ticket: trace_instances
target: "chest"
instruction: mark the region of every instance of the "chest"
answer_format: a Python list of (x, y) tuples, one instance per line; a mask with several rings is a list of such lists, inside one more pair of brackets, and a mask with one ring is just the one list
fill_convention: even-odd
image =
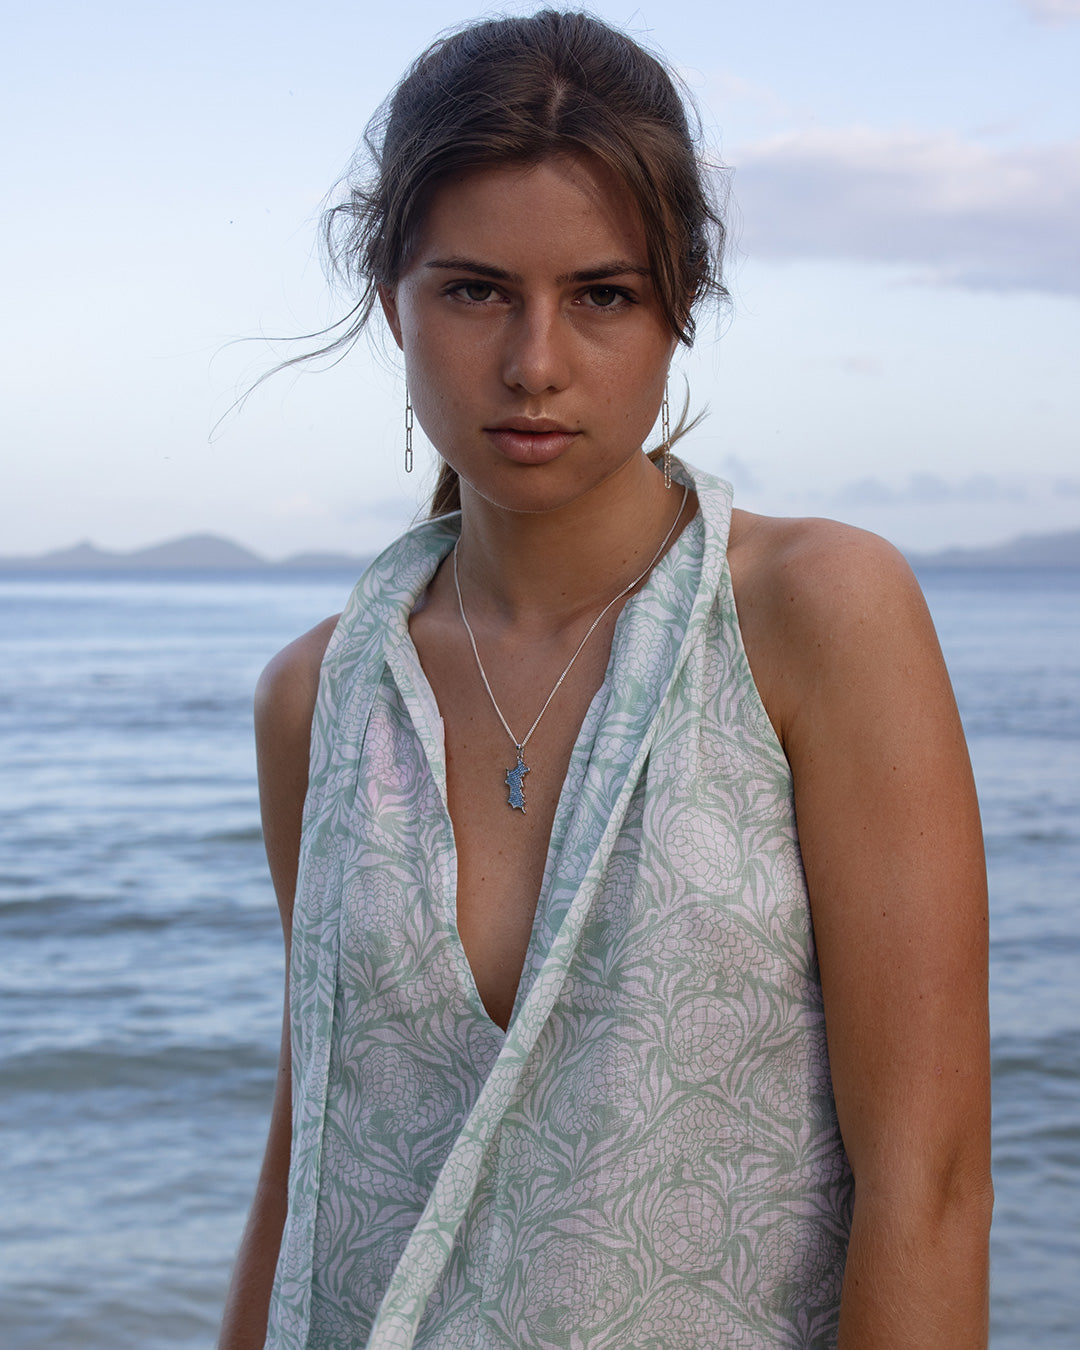
[[(581, 727), (607, 669), (616, 615), (607, 616), (553, 694), (576, 643), (537, 644), (506, 642), (490, 646), (484, 665), (490, 693), (461, 625), (421, 612), (410, 624), (411, 635), (443, 722), (448, 804), (457, 855), (456, 925), (479, 995), (493, 1020), (505, 1028), (512, 1011), (543, 882), (556, 811)], [(519, 764), (516, 741), (525, 740)], [(495, 702), (514, 735), (503, 726)]]

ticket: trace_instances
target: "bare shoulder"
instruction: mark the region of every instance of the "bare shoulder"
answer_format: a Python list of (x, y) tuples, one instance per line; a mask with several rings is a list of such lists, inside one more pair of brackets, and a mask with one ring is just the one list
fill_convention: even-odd
[(257, 727), (271, 725), (278, 727), (309, 727), (317, 694), (321, 665), (331, 636), (340, 616), (331, 616), (286, 646), (271, 659), (261, 674), (255, 690), (255, 711)]
[(819, 698), (830, 688), (840, 695), (857, 683), (896, 675), (898, 662), (909, 670), (922, 665), (938, 674), (943, 669), (936, 637), (918, 582), (901, 553), (885, 540), (866, 531), (830, 520), (770, 518), (737, 511), (733, 518), (729, 554), (733, 587), (745, 648), (762, 697), (782, 741), (809, 693)]
[(792, 623), (805, 623), (823, 619), (838, 620), (867, 608), (873, 611), (881, 598), (918, 600), (922, 593), (908, 563), (894, 546), (875, 534), (833, 520), (812, 518), (789, 519), (734, 513), (729, 554), (739, 611), (766, 608), (776, 617), (783, 615)]

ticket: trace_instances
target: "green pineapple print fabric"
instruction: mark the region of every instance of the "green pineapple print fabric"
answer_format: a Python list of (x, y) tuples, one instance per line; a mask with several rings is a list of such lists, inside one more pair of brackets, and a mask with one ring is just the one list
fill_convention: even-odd
[(817, 1350), (834, 1345), (853, 1188), (834, 1113), (809, 908), (796, 835), (790, 771), (756, 691), (741, 643), (725, 556), (732, 494), (727, 484), (677, 465), (699, 494), (699, 513), (618, 619), (607, 675), (583, 722), (557, 812), (538, 909), (513, 1018), (505, 1035), (485, 1014), (455, 928), (455, 853), (447, 809), (441, 720), (409, 639), (407, 617), (457, 536), (457, 517), (426, 523), (397, 541), (360, 580), (327, 650), (314, 722), (291, 967), (295, 1123), (288, 1217), (271, 1308), (267, 1350), (629, 1350)]

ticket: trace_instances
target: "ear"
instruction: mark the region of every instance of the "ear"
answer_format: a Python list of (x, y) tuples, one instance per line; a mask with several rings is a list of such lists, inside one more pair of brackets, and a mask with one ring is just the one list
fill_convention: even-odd
[(382, 310), (395, 341), (399, 348), (403, 350), (402, 329), (396, 299), (396, 288), (380, 284), (378, 288), (378, 296)]

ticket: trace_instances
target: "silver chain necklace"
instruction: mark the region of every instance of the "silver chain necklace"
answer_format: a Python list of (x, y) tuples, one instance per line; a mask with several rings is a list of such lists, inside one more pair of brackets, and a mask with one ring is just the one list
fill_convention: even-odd
[(525, 813), (525, 803), (523, 778), (531, 770), (524, 760), (524, 750), (556, 694), (591, 636), (612, 607), (645, 579), (663, 553), (677, 526), (688, 496), (688, 487), (684, 486), (679, 508), (670, 527), (646, 568), (607, 603), (593, 621), (547, 698), (525, 736), (519, 741), (511, 729), (496, 700), (480, 657), (473, 631), (466, 617), (461, 595), (458, 570), (458, 546), (453, 549), (453, 573), (460, 615), (469, 639), (481, 678), (495, 711), (516, 750), (517, 764), (506, 772), (505, 781), (509, 789), (508, 805)]

